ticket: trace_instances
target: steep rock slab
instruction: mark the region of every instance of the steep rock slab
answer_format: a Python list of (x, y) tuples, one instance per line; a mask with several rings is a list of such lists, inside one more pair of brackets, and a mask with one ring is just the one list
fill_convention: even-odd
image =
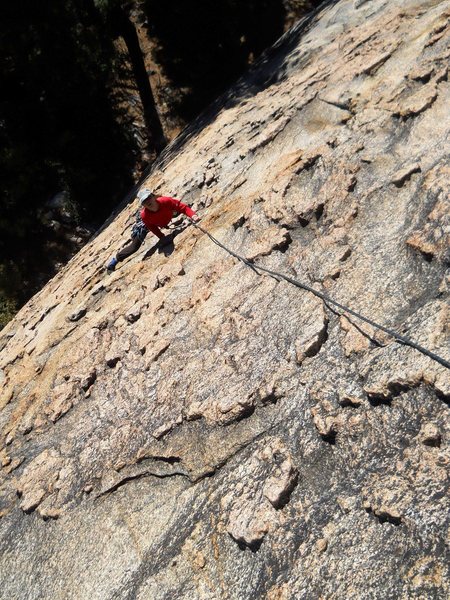
[[(137, 206), (132, 202), (41, 291), (0, 334), (1, 436), (0, 533), (0, 585), (5, 598), (273, 598), (447, 598), (450, 592), (446, 540), (448, 530), (449, 378), (446, 368), (352, 318), (338, 314), (316, 298), (276, 279), (260, 275), (228, 255), (192, 226), (178, 231), (171, 256), (149, 251), (151, 241), (108, 278), (102, 266), (126, 239)], [(223, 242), (255, 263), (294, 276), (382, 323), (391, 326), (448, 359), (448, 264), (449, 2), (433, 0), (329, 2), (283, 37), (236, 86), (175, 141), (149, 175), (145, 185), (185, 199), (203, 214), (203, 226)]]

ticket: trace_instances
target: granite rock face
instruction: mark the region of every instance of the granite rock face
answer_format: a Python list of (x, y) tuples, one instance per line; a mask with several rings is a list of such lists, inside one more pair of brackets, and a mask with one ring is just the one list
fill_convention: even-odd
[[(2, 597), (12, 599), (178, 599), (447, 598), (450, 594), (449, 557), (449, 369), (285, 282), (258, 273), (229, 255), (193, 226), (178, 229), (173, 249), (151, 252), (152, 240), (108, 277), (102, 269), (109, 258), (126, 240), (137, 204), (131, 203), (25, 306), (0, 335), (1, 435), (0, 442), (0, 586)], [(203, 215), (202, 226), (235, 251), (256, 263), (294, 277), (449, 359), (449, 80), (450, 2), (434, 0), (343, 0), (324, 4), (314, 16), (290, 30), (232, 90), (176, 140), (150, 174), (145, 185), (189, 202)]]

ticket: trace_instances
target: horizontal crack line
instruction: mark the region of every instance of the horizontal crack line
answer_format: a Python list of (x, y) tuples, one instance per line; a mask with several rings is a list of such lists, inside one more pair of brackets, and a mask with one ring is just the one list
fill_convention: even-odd
[(214, 465), (209, 469), (202, 472), (196, 477), (189, 476), (185, 471), (173, 471), (169, 473), (156, 473), (152, 471), (146, 471), (124, 477), (114, 484), (99, 493), (95, 496), (95, 500), (107, 495), (112, 494), (123, 486), (132, 481), (147, 477), (155, 477), (159, 479), (164, 479), (172, 477), (179, 476), (186, 478), (192, 485), (196, 485), (203, 480), (211, 477), (220, 471), (228, 462), (255, 442), (259, 441), (263, 437), (274, 429), (274, 428), (282, 422), (277, 421), (268, 428), (258, 434), (245, 444), (239, 447), (233, 452), (221, 461)]
[(137, 480), (143, 478), (152, 476), (157, 478), (162, 479), (168, 478), (176, 476), (181, 476), (187, 478), (191, 483), (192, 481), (187, 474), (181, 471), (175, 471), (168, 473), (163, 474), (157, 473), (150, 471), (146, 471), (135, 475), (131, 475), (124, 478), (119, 481), (108, 488), (104, 490), (95, 496), (95, 500), (106, 495), (113, 493), (123, 486), (131, 481)]

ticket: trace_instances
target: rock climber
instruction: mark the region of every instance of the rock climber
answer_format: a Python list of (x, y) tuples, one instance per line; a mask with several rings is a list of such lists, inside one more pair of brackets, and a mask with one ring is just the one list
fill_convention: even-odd
[(114, 271), (117, 264), (138, 250), (149, 231), (155, 234), (159, 239), (161, 245), (164, 245), (165, 235), (161, 232), (160, 227), (166, 227), (175, 215), (181, 213), (191, 218), (193, 222), (197, 222), (201, 219), (190, 207), (179, 200), (168, 196), (160, 196), (148, 190), (143, 190), (138, 193), (138, 198), (142, 207), (135, 223), (132, 228), (131, 235), (131, 241), (115, 255), (107, 265), (107, 271), (110, 272)]

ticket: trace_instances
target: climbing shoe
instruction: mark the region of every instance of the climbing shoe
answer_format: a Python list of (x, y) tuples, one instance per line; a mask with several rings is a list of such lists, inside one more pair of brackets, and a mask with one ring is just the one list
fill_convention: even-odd
[(106, 268), (109, 273), (112, 273), (115, 269), (116, 266), (118, 262), (118, 261), (114, 256), (108, 264)]

